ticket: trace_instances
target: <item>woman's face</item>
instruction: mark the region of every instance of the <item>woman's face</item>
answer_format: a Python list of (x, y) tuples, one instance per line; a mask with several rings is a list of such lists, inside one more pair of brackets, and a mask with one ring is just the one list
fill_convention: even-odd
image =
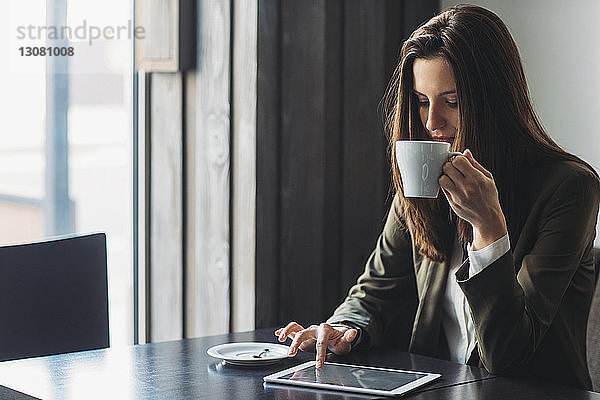
[(422, 123), (433, 140), (452, 143), (456, 134), (459, 120), (458, 101), (455, 81), (451, 67), (445, 59), (439, 57), (431, 59), (415, 59), (413, 65), (414, 86), (413, 93), (416, 98)]

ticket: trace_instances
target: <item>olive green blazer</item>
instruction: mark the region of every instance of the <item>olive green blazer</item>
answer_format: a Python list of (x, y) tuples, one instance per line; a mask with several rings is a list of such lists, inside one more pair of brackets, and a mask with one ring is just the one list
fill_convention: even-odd
[[(586, 361), (586, 326), (594, 285), (593, 245), (600, 197), (600, 182), (594, 174), (579, 164), (560, 160), (528, 174), (526, 185), (518, 185), (525, 213), (520, 230), (510, 233), (511, 250), (475, 276), (468, 278), (468, 259), (457, 271), (456, 278), (468, 301), (475, 328), (476, 349), (468, 363), (485, 367), (491, 373), (535, 377), (587, 389), (592, 388)], [(365, 270), (328, 323), (347, 323), (361, 328), (361, 346), (394, 345), (415, 353), (448, 359), (449, 352), (442, 326), (443, 301), (449, 265), (437, 263), (418, 254), (399, 209), (399, 200), (396, 195), (375, 249), (367, 261)]]

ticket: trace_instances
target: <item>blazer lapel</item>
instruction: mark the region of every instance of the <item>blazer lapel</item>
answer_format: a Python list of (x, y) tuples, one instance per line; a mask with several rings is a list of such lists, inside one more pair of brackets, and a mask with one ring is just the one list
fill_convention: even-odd
[(434, 356), (439, 354), (439, 349), (435, 346), (440, 344), (443, 307), (443, 299), (445, 294), (448, 270), (449, 269), (448, 262), (437, 263), (425, 258), (420, 261), (421, 265), (417, 268), (417, 285), (419, 296), (419, 303), (415, 317), (409, 351), (420, 354)]

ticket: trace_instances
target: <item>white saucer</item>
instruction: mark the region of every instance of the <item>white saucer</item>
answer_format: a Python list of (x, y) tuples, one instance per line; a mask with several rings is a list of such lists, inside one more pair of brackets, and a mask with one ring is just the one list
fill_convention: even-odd
[(274, 364), (288, 357), (289, 347), (284, 345), (271, 343), (251, 342), (244, 342), (240, 343), (227, 343), (211, 347), (207, 350), (207, 354), (213, 357), (224, 360), (226, 363), (241, 366), (253, 366)]

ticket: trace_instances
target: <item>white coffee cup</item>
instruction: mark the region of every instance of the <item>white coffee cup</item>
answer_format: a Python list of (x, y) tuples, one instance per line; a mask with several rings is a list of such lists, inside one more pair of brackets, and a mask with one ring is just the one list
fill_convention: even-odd
[(439, 191), (439, 185), (438, 180), (442, 173), (443, 164), (451, 157), (457, 155), (463, 155), (459, 152), (450, 152), (450, 144), (446, 142), (401, 140), (395, 142), (395, 153), (396, 159), (401, 175), (404, 197), (437, 198)]

